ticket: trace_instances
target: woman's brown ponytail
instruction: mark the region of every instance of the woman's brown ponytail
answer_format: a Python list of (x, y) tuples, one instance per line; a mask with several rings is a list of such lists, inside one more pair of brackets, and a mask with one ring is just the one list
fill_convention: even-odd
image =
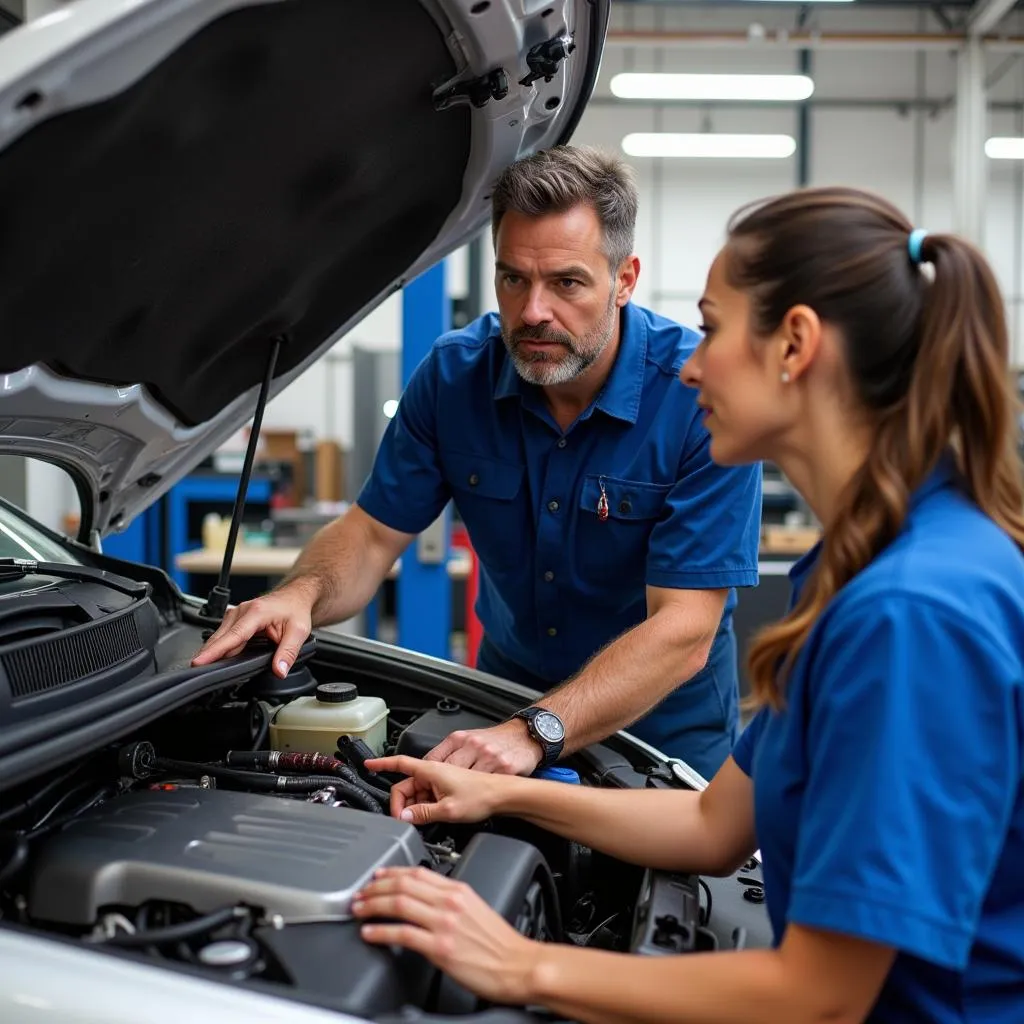
[(1009, 347), (1002, 297), (990, 267), (975, 247), (952, 235), (926, 235), (920, 248), (921, 267), (908, 247), (912, 227), (893, 206), (874, 196), (850, 189), (819, 189), (793, 193), (741, 215), (730, 228), (730, 278), (752, 296), (757, 333), (771, 334), (791, 307), (803, 302), (843, 333), (851, 376), (874, 425), (873, 443), (824, 538), (816, 569), (791, 613), (756, 636), (748, 656), (754, 704), (782, 705), (785, 675), (832, 596), (894, 539), (906, 517), (910, 496), (948, 450), (956, 454), (969, 496), (1024, 549), (1024, 484), (1017, 448), (1016, 400), (1008, 369)]

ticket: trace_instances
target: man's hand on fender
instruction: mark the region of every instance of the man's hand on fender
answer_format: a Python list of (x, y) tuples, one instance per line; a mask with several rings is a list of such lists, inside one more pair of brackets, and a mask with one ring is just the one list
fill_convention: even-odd
[(500, 774), (529, 775), (535, 770), (541, 761), (542, 753), (540, 747), (528, 734), (525, 722), (517, 719), (497, 726), (478, 730), (456, 731), (426, 755), (425, 760), (441, 761), (465, 768)]

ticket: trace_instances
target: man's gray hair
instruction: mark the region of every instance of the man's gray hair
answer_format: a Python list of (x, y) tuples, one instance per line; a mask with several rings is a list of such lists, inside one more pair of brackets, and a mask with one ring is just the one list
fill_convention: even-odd
[(618, 158), (591, 147), (558, 146), (526, 157), (512, 164), (501, 173), (492, 194), (492, 233), (495, 240), (502, 216), (509, 211), (532, 217), (565, 212), (582, 203), (591, 206), (596, 212), (602, 227), (605, 254), (614, 273), (633, 252), (638, 195), (632, 168)]

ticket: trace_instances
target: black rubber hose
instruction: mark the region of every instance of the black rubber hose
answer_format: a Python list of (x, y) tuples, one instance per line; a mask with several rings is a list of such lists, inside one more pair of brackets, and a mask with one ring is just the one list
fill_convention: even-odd
[(331, 776), (296, 776), (274, 775), (259, 772), (245, 771), (218, 765), (198, 764), (159, 758), (156, 766), (162, 770), (195, 774), (205, 774), (228, 781), (233, 781), (262, 792), (308, 792), (328, 786), (333, 786), (340, 796), (371, 813), (383, 814), (383, 809), (375, 798), (361, 788), (352, 785), (343, 779)]
[(281, 776), (285, 781), (284, 791), (293, 791), (306, 792), (324, 788), (328, 786), (333, 787), (338, 795), (357, 804), (363, 809), (372, 813), (383, 814), (383, 809), (378, 801), (363, 789), (335, 776), (317, 776)]
[(365, 791), (386, 807), (390, 805), (390, 793), (366, 781), (349, 765), (339, 759), (321, 755), (313, 755), (295, 752), (267, 751), (229, 751), (225, 760), (229, 766), (253, 766), (269, 769), (280, 773), (299, 772), (334, 775)]
[(28, 831), (32, 833), (40, 831), (45, 825), (53, 819), (69, 804), (81, 799), (90, 789), (93, 793), (97, 792), (97, 784), (95, 780), (87, 779), (73, 786), (60, 796), (49, 808), (43, 816), (35, 821)]
[(128, 947), (158, 946), (190, 939), (215, 930), (241, 918), (249, 916), (249, 911), (240, 907), (227, 907), (193, 920), (175, 925), (127, 934), (118, 934), (104, 940), (104, 944)]
[(94, 793), (83, 803), (77, 806), (71, 811), (41, 822), (29, 832), (24, 833), (26, 840), (33, 841), (54, 831), (83, 814), (101, 802), (116, 795), (119, 789), (115, 786), (107, 786)]
[(268, 769), (273, 751), (255, 749), (251, 751), (228, 751), (225, 760), (226, 765), (234, 767), (253, 767), (261, 769)]
[(26, 798), (22, 803), (0, 811), (0, 823), (6, 822), (35, 808), (56, 790), (71, 780), (82, 770), (77, 766), (51, 780), (45, 785)]
[(357, 785), (372, 796), (379, 801), (385, 806), (390, 806), (390, 792), (384, 790), (373, 785), (369, 782), (359, 776), (358, 773), (348, 766), (342, 763), (341, 768), (337, 770), (341, 778), (345, 779), (354, 785)]

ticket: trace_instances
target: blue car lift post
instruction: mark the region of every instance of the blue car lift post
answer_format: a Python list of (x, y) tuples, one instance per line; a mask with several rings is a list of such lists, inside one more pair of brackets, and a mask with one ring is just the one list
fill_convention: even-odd
[[(396, 589), (398, 646), (444, 659), (450, 659), (451, 607), (451, 582), (448, 569), (450, 518), (447, 508), (438, 521), (430, 526), (403, 554)], [(450, 329), (451, 315), (445, 280), (445, 267), (442, 260), (403, 288), (402, 323), (401, 384), (404, 389), (415, 369), (426, 356), (437, 338)]]

